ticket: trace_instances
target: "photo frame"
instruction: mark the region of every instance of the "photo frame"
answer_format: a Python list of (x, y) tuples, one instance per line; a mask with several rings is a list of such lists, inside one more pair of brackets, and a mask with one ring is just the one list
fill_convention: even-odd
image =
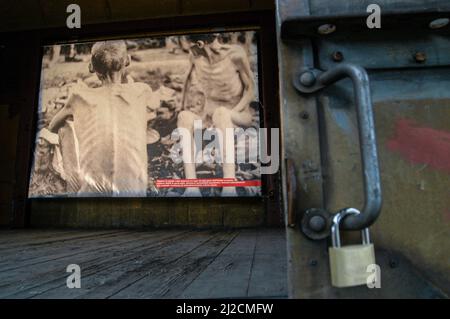
[[(115, 38), (98, 41), (81, 41), (43, 46), (36, 141), (28, 194), (29, 198), (56, 197), (261, 197), (261, 176), (259, 169), (258, 129), (260, 124), (258, 27), (238, 30), (203, 33)], [(102, 84), (102, 74), (92, 69), (93, 65), (105, 69), (101, 59), (114, 61), (106, 66), (110, 69), (123, 60), (120, 83), (109, 90), (109, 80)], [(189, 132), (193, 136), (191, 148), (194, 153), (190, 160), (183, 159), (183, 138), (174, 141), (177, 131), (189, 129), (194, 120), (197, 126)], [(139, 122), (142, 131), (145, 125), (139, 119), (148, 116), (145, 141), (142, 134), (131, 133)], [(141, 103), (141, 114), (133, 118), (130, 109)], [(234, 153), (234, 162), (225, 160), (226, 148), (228, 153)], [(233, 128), (234, 139), (224, 132)], [(236, 122), (226, 122), (227, 117), (237, 118)], [(146, 153), (136, 143), (146, 144)], [(246, 162), (246, 154), (252, 156), (253, 162)], [(179, 148), (178, 159), (174, 154), (174, 146)], [(111, 96), (123, 94), (112, 103)], [(120, 46), (122, 50), (122, 58), (116, 56)], [(133, 99), (136, 94), (144, 96), (138, 101)], [(199, 139), (194, 131), (203, 131)], [(186, 116), (190, 117), (187, 123), (182, 123)], [(241, 109), (236, 112), (232, 109), (237, 106)], [(252, 92), (244, 92), (249, 87)]]

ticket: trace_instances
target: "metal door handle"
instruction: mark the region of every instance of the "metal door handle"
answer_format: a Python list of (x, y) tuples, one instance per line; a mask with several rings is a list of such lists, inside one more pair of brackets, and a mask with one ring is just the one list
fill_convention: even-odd
[(294, 85), (296, 89), (302, 93), (310, 94), (315, 92), (344, 78), (351, 78), (353, 85), (355, 102), (356, 106), (360, 148), (361, 156), (365, 198), (363, 207), (361, 214), (348, 216), (342, 223), (342, 229), (351, 230), (359, 230), (368, 227), (375, 222), (380, 213), (382, 202), (382, 197), (378, 159), (375, 130), (369, 81), (368, 75), (365, 69), (359, 66), (350, 64), (342, 64), (324, 72), (316, 69), (304, 69), (294, 77)]

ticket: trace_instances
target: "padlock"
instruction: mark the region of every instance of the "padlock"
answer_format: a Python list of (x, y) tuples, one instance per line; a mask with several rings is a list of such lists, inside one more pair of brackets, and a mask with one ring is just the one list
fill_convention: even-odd
[(347, 208), (336, 214), (333, 219), (333, 224), (331, 229), (332, 241), (332, 247), (329, 247), (329, 258), (331, 274), (331, 281), (333, 286), (341, 288), (342, 287), (349, 287), (363, 285), (367, 285), (367, 279), (370, 274), (368, 271), (368, 266), (375, 263), (374, 245), (370, 243), (369, 230), (368, 228), (363, 229), (361, 232), (363, 244), (357, 245), (341, 246), (339, 230), (339, 223), (348, 215), (361, 213), (357, 209), (351, 208)]

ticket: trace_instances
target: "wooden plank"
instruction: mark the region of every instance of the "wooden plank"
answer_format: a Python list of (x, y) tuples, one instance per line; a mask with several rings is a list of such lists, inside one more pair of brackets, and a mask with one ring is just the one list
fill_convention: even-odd
[(97, 233), (67, 241), (68, 240), (50, 242), (45, 244), (30, 244), (26, 246), (0, 250), (1, 257), (0, 260), (0, 271), (2, 271), (4, 265), (11, 263), (20, 263), (26, 260), (31, 259), (37, 256), (39, 257), (43, 257), (42, 251), (46, 251), (46, 256), (50, 257), (53, 253), (52, 251), (59, 248), (66, 251), (74, 248), (80, 245), (88, 245), (92, 241), (101, 240), (105, 238), (113, 238), (119, 236), (125, 232), (108, 232), (104, 233)]
[(49, 238), (49, 236), (61, 235), (70, 231), (74, 231), (76, 230), (56, 229), (29, 229), (25, 230), (22, 229), (18, 230), (0, 230), (0, 248), (7, 244), (16, 243), (19, 241), (27, 241), (30, 239)]
[(182, 293), (180, 297), (187, 298), (225, 298), (234, 297), (238, 298), (247, 296), (248, 285), (250, 278), (254, 255), (256, 246), (257, 230), (243, 230), (219, 256), (196, 278), (190, 283)]
[(287, 288), (287, 256), (286, 235), (284, 229), (264, 229), (259, 232), (257, 240), (253, 265), (249, 283), (247, 297), (287, 297), (288, 293)]
[(66, 241), (70, 241), (90, 237), (95, 237), (96, 235), (107, 234), (111, 234), (121, 232), (118, 230), (96, 231), (85, 232), (87, 231), (82, 232), (74, 230), (70, 230), (72, 231), (67, 231), (60, 234), (52, 234), (43, 236), (39, 238), (30, 238), (27, 240), (20, 240), (13, 243), (7, 243), (0, 247), (0, 252), (11, 250), (17, 250), (23, 248), (28, 248), (29, 246), (46, 245), (53, 243)]
[(51, 289), (43, 290), (40, 294), (36, 294), (34, 298), (107, 298), (119, 291), (126, 288), (151, 273), (157, 278), (167, 270), (167, 265), (180, 256), (182, 256), (211, 239), (221, 235), (213, 232), (202, 231), (204, 232), (193, 232), (184, 238), (176, 240), (151, 248), (130, 255), (127, 260), (120, 263), (115, 263), (108, 262), (108, 265), (99, 269), (90, 272), (82, 271), (86, 267), (81, 263), (82, 270), (81, 289), (67, 289), (65, 282)]
[(214, 261), (233, 240), (239, 233), (231, 231), (229, 232), (223, 232), (216, 236), (195, 247), (188, 252), (177, 256), (170, 256), (169, 258), (151, 266), (144, 275), (132, 284), (108, 297), (109, 298), (180, 298), (183, 290), (210, 264)]
[(140, 237), (122, 242), (118, 240), (108, 247), (100, 249), (93, 247), (90, 251), (80, 255), (70, 256), (55, 260), (48, 260), (32, 267), (21, 268), (12, 272), (6, 273), (0, 282), (4, 283), (5, 279), (9, 277), (13, 279), (8, 284), (0, 286), (0, 298), (7, 296), (17, 298), (27, 298), (32, 297), (46, 291), (63, 285), (65, 287), (66, 279), (68, 275), (65, 271), (66, 266), (73, 263), (79, 264), (82, 269), (83, 276), (88, 276), (94, 273), (135, 259), (140, 254), (144, 254), (161, 247), (172, 241), (180, 240), (189, 233), (185, 231), (159, 231), (144, 238)]
[[(84, 237), (66, 242), (56, 242), (42, 246), (40, 245), (36, 247), (32, 246), (30, 248), (19, 250), (18, 252), (14, 250), (8, 255), (3, 256), (4, 261), (0, 262), (0, 273), (14, 270), (23, 267), (27, 267), (51, 260), (61, 259), (62, 258), (84, 253), (94, 250), (102, 249), (119, 244), (121, 244), (138, 240), (144, 235), (150, 233), (130, 232), (122, 231)], [(131, 239), (129, 241), (123, 239)]]

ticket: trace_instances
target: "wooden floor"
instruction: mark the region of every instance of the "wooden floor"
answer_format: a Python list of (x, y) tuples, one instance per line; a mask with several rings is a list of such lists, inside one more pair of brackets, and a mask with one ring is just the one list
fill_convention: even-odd
[[(284, 231), (275, 229), (250, 229), (229, 231), (167, 230), (148, 230), (144, 231), (114, 230), (93, 231), (83, 230), (0, 230), (0, 298), (239, 298), (258, 297), (283, 298), (287, 297), (287, 262)], [(66, 272), (66, 267), (70, 264), (78, 264), (81, 268), (81, 289), (68, 289), (66, 283), (67, 277), (71, 274)]]

